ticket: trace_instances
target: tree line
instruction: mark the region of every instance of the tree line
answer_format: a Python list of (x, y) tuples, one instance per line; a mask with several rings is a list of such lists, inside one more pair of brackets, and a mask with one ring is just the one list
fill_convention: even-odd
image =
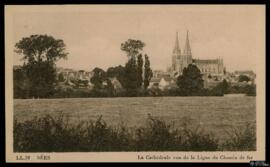
[[(94, 86), (92, 90), (72, 89), (70, 88), (65, 90), (59, 89), (58, 82), (64, 80), (63, 76), (60, 75), (57, 80), (56, 66), (56, 62), (61, 59), (67, 59), (68, 54), (63, 40), (57, 39), (51, 36), (45, 35), (32, 35), (29, 37), (22, 38), (19, 42), (15, 44), (15, 52), (22, 56), (23, 66), (20, 68), (13, 70), (14, 85), (14, 98), (34, 98), (89, 97), (103, 97), (126, 96), (190, 96), (194, 95), (199, 96), (221, 96), (225, 93), (246, 93), (250, 95), (256, 95), (256, 90), (255, 86), (247, 86), (243, 88), (242, 87), (232, 86), (225, 80), (212, 89), (204, 89), (202, 75), (196, 65), (190, 64), (176, 80), (177, 88), (166, 90), (161, 90), (157, 87), (149, 88), (150, 81), (153, 76), (149, 56), (142, 53), (145, 43), (139, 40), (129, 39), (121, 44), (121, 50), (125, 52), (127, 57), (127, 63), (123, 66), (110, 67), (105, 71), (98, 67), (94, 68), (92, 77), (90, 80)], [(123, 89), (115, 90), (111, 78), (116, 78), (120, 83)], [(242, 77), (241, 80), (248, 80)]]
[(63, 40), (56, 39), (51, 36), (45, 35), (32, 35), (29, 37), (22, 38), (19, 42), (15, 44), (15, 52), (22, 55), (22, 61), (24, 61), (22, 68), (14, 70), (14, 97), (23, 97), (27, 98), (32, 97), (38, 97), (43, 98), (47, 97), (52, 96), (54, 91), (54, 87), (56, 84), (56, 67), (55, 62), (60, 59), (66, 59), (68, 54), (65, 50), (66, 49)]
[[(27, 98), (31, 97), (38, 98), (43, 98), (52, 97), (58, 93), (56, 89), (57, 82), (56, 71), (56, 62), (60, 59), (66, 59), (68, 54), (65, 50), (66, 49), (63, 40), (56, 39), (51, 36), (45, 35), (31, 35), (30, 37), (22, 38), (15, 46), (15, 52), (22, 55), (24, 63), (22, 67), (13, 71), (14, 77), (14, 98)], [(109, 96), (113, 96), (113, 87), (109, 78), (116, 77), (126, 91), (125, 96), (137, 96), (145, 91), (149, 85), (153, 73), (150, 67), (150, 61), (148, 55), (141, 52), (146, 44), (139, 40), (129, 39), (127, 41), (121, 44), (121, 50), (126, 53), (128, 60), (125, 66), (110, 67), (106, 72), (102, 69), (97, 67), (93, 70), (94, 74), (90, 82), (94, 84), (94, 88), (91, 94), (104, 95), (104, 91)], [(59, 76), (59, 80), (63, 80), (63, 76)], [(103, 86), (103, 82), (107, 82), (107, 86)]]

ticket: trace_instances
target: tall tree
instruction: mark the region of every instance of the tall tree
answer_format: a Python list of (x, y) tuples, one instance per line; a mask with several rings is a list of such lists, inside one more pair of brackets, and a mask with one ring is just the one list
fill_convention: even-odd
[(51, 36), (45, 35), (31, 35), (30, 37), (22, 38), (19, 42), (15, 44), (15, 48), (16, 48), (15, 52), (19, 54), (23, 55), (23, 60), (28, 64), (30, 64), (34, 62), (41, 62), (43, 61), (48, 62), (53, 62), (53, 63), (58, 60), (63, 58), (66, 59), (68, 54), (65, 50), (65, 45), (62, 39), (56, 39)]
[(193, 93), (197, 93), (203, 89), (203, 81), (202, 76), (200, 72), (200, 71), (196, 65), (190, 64), (189, 63), (188, 67), (183, 69), (183, 74), (178, 77), (177, 80), (177, 84), (181, 93), (184, 95), (192, 95)]
[(56, 79), (55, 62), (60, 59), (66, 59), (68, 54), (65, 50), (65, 45), (63, 40), (53, 38), (52, 36), (44, 35), (32, 35), (29, 37), (22, 38), (19, 42), (15, 44), (15, 52), (23, 56), (22, 60), (23, 60), (25, 65), (22, 67), (25, 69), (28, 80), (29, 79), (31, 90), (31, 96), (38, 97), (46, 97), (52, 94), (54, 83), (55, 85)]
[(94, 85), (94, 89), (100, 89), (102, 88), (102, 84), (107, 78), (106, 79), (106, 75), (105, 71), (100, 68), (96, 67), (93, 71), (94, 73), (93, 78), (92, 76), (91, 81)]
[(13, 88), (14, 98), (29, 98), (29, 90), (30, 90), (29, 88), (30, 84), (29, 86), (29, 81), (26, 76), (25, 70), (24, 69), (20, 67), (21, 68), (13, 69)]
[(137, 86), (139, 89), (142, 85), (143, 81), (143, 59), (141, 54), (139, 54), (137, 60)]
[(131, 58), (126, 64), (125, 69), (125, 76), (124, 74), (126, 82), (125, 83), (125, 87), (127, 91), (127, 95), (130, 96), (136, 96), (137, 94), (137, 87), (138, 89), (137, 80), (137, 76), (138, 72), (137, 71), (137, 67), (135, 58)]
[(149, 58), (147, 54), (145, 54), (145, 58), (144, 71), (144, 89), (147, 89), (149, 85), (151, 79), (153, 75), (152, 69), (150, 67), (150, 62)]
[[(137, 63), (138, 54), (142, 51), (145, 44), (141, 41), (140, 40), (128, 39), (128, 40), (121, 44), (121, 50), (127, 53), (128, 61), (126, 64), (125, 69), (125, 85), (124, 85), (127, 91), (128, 96), (136, 96), (138, 92), (138, 87), (141, 85), (139, 80), (143, 80), (142, 79), (138, 78), (138, 63), (142, 63), (140, 59)], [(141, 72), (139, 71), (139, 73), (143, 73)]]
[(54, 91), (54, 87), (57, 80), (56, 75), (56, 70), (53, 63), (51, 62), (41, 62), (39, 63), (34, 63), (24, 66), (25, 71), (29, 81), (29, 85), (30, 91), (29, 89), (30, 95), (31, 96), (41, 98), (45, 98), (50, 96), (53, 95)]
[(146, 44), (139, 40), (129, 39), (128, 39), (128, 41), (125, 41), (125, 42), (121, 44), (121, 50), (126, 52), (129, 59), (132, 58), (136, 58), (136, 57), (139, 53), (139, 52), (143, 50), (143, 48), (145, 45)]

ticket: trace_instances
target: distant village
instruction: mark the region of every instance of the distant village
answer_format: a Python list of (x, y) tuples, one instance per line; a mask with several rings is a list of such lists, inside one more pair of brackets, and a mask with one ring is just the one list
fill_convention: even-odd
[[(233, 85), (238, 86), (242, 86), (255, 84), (255, 80), (256, 76), (254, 72), (252, 71), (235, 71), (233, 72), (224, 72), (224, 75), (220, 76), (218, 76), (214, 75), (209, 72), (203, 72), (204, 86), (206, 88), (212, 88), (225, 79), (225, 80)], [(94, 73), (93, 71), (78, 70), (78, 71), (71, 69), (61, 68), (57, 68), (57, 72), (58, 80), (63, 81), (58, 83), (63, 86), (65, 85), (78, 88), (92, 89), (94, 86), (90, 81)], [(166, 71), (156, 70), (153, 71), (153, 76), (150, 82), (149, 87), (149, 88), (153, 87), (157, 87), (161, 89), (161, 90), (168, 89), (176, 88), (177, 87), (176, 82), (176, 77), (173, 77), (170, 72)], [(117, 79), (116, 77), (112, 77), (114, 78), (109, 78), (115, 89), (120, 89), (122, 88), (121, 84)], [(247, 76), (249, 81), (246, 80), (242, 81), (240, 80), (240, 76)], [(104, 87), (108, 84), (105, 80), (103, 83)]]
[[(233, 86), (239, 86), (256, 85), (255, 81), (256, 75), (253, 71), (240, 71), (228, 72), (225, 67), (223, 63), (223, 59), (219, 57), (219, 58), (203, 60), (201, 59), (194, 59), (192, 56), (192, 51), (190, 46), (189, 37), (189, 32), (187, 31), (185, 44), (183, 51), (181, 49), (179, 45), (178, 33), (176, 33), (175, 45), (174, 45), (171, 58), (171, 64), (166, 71), (158, 70), (153, 70), (153, 75), (150, 81), (148, 88), (158, 88), (161, 90), (165, 90), (176, 89), (177, 87), (176, 81), (178, 76), (182, 74), (184, 69), (190, 64), (195, 64), (199, 69), (202, 75), (202, 78), (204, 82), (204, 88), (208, 89), (212, 89), (224, 80), (225, 80)], [(94, 88), (94, 84), (90, 82), (94, 74), (94, 71), (75, 70), (68, 68), (62, 68), (56, 67), (58, 86), (63, 89), (68, 88), (73, 88), (86, 89), (90, 90)], [(116, 77), (108, 78), (110, 82), (115, 90), (121, 89), (123, 88), (121, 84)], [(107, 79), (101, 84), (105, 87), (109, 84)], [(14, 69), (19, 68), (21, 66), (14, 66)]]
[[(233, 86), (243, 86), (256, 84), (255, 83), (256, 74), (252, 71), (240, 71), (228, 72), (225, 67), (223, 63), (223, 59), (221, 58), (203, 60), (201, 59), (193, 59), (189, 39), (189, 32), (187, 32), (185, 44), (183, 52), (182, 53), (179, 44), (178, 33), (176, 33), (175, 45), (173, 49), (172, 56), (172, 63), (166, 71), (158, 70), (153, 70), (153, 77), (152, 77), (148, 88), (156, 87), (162, 90), (167, 89), (172, 89), (177, 88), (176, 80), (178, 76), (182, 74), (184, 68), (188, 66), (188, 64), (194, 64), (200, 69), (204, 83), (204, 88), (210, 89), (214, 87), (224, 80), (224, 79)], [(91, 89), (95, 86), (91, 83), (91, 79), (95, 72), (82, 70), (77, 71), (72, 69), (61, 68), (57, 68), (57, 72), (58, 80), (61, 81), (59, 84), (63, 86), (65, 85), (73, 87)], [(115, 76), (114, 78), (109, 78), (113, 85), (114, 89), (122, 89), (121, 83), (120, 83)], [(102, 85), (106, 86), (108, 84), (105, 80)], [(243, 80), (243, 75), (245, 77)]]

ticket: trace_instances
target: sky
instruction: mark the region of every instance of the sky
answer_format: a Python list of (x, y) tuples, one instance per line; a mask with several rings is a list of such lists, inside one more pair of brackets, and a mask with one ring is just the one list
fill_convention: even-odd
[[(120, 65), (124, 65), (127, 60), (126, 54), (120, 50), (120, 44), (129, 39), (138, 39), (146, 43), (143, 53), (147, 53), (150, 58), (152, 70), (164, 70), (171, 65), (171, 58), (175, 40), (176, 32), (178, 32), (181, 51), (183, 51), (184, 47), (187, 29), (189, 32), (189, 37), (192, 53), (192, 57), (198, 59), (214, 59), (219, 57), (223, 59), (227, 71), (242, 70), (256, 70), (256, 66), (259, 65), (257, 60), (264, 56), (265, 20), (265, 8), (261, 5), (226, 5), (222, 6), (216, 5), (74, 5), (64, 5), (36, 6), (9, 6), (4, 8), (9, 16), (10, 30), (13, 33), (5, 36), (11, 37), (12, 47), (23, 37), (28, 37), (34, 34), (45, 34), (50, 35), (57, 39), (63, 39), (69, 54), (67, 60), (61, 60), (56, 63), (58, 67), (88, 70), (89, 71), (96, 67), (100, 67), (105, 70), (109, 67)], [(13, 52), (13, 61), (14, 65), (22, 64), (21, 56)]]

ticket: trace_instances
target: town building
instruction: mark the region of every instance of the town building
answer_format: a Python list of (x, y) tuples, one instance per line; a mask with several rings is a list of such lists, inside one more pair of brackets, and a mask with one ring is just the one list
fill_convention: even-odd
[(171, 77), (168, 75), (163, 75), (161, 76), (153, 77), (150, 81), (149, 85), (150, 89), (152, 87), (157, 87), (162, 90), (166, 89), (170, 89), (178, 87), (176, 86), (176, 82), (175, 79)]

